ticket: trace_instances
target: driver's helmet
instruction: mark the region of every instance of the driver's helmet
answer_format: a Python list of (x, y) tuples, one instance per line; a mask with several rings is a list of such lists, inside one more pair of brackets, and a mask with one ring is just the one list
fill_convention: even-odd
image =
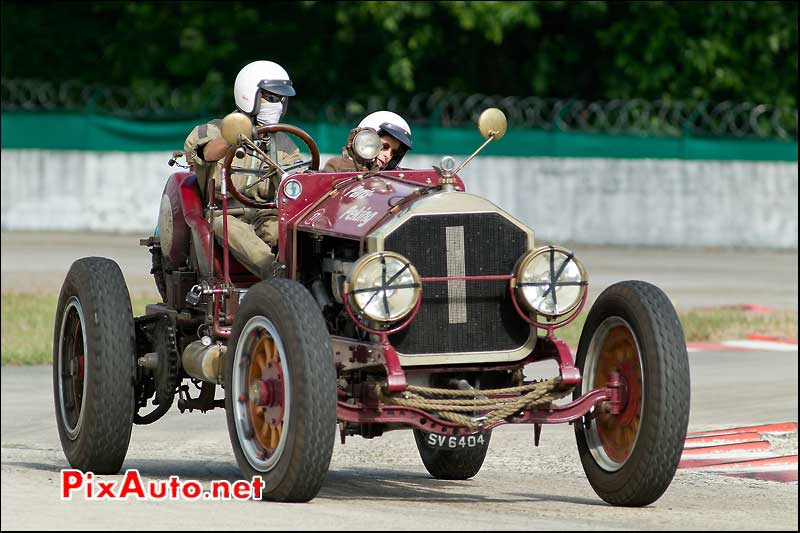
[(390, 111), (376, 111), (364, 117), (358, 125), (358, 128), (372, 128), (380, 135), (388, 134), (396, 139), (400, 142), (400, 148), (386, 166), (386, 170), (391, 170), (396, 168), (404, 156), (406, 152), (412, 149), (412, 138), (411, 129), (408, 123), (399, 115)]
[(284, 114), (286, 109), (288, 97), (296, 94), (288, 74), (285, 69), (278, 64), (271, 61), (259, 60), (248, 64), (240, 70), (235, 79), (234, 90), (235, 104), (239, 111), (253, 117), (259, 114), (262, 90), (282, 97)]

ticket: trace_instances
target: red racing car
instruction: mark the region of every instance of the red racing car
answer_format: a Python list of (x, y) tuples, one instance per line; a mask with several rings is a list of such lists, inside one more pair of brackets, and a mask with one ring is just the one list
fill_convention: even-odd
[[(295, 126), (280, 124), (253, 129), (248, 120), (233, 113), (222, 122), (223, 134), (232, 146), (224, 161), (224, 190), (245, 207), (230, 208), (226, 194), (203, 199), (192, 171), (171, 174), (162, 195), (158, 233), (142, 241), (152, 254), (154, 276), (163, 300), (147, 306), (145, 315), (134, 318), (124, 277), (114, 260), (92, 257), (74, 262), (62, 286), (54, 328), (53, 383), (59, 434), (69, 464), (84, 471), (118, 473), (126, 455), (133, 424), (152, 424), (176, 402), (180, 412), (225, 408), (232, 447), (244, 477), (263, 477), (267, 500), (308, 501), (317, 495), (328, 470), (336, 435), (375, 438), (390, 430), (412, 429), (422, 461), (432, 476), (441, 479), (468, 479), (481, 469), (493, 429), (504, 424), (532, 424), (537, 445), (543, 424), (572, 423), (585, 473), (600, 498), (614, 505), (645, 506), (657, 500), (671, 483), (679, 461), (688, 424), (690, 392), (689, 365), (682, 328), (671, 302), (659, 288), (641, 281), (624, 281), (606, 288), (589, 310), (575, 356), (555, 333), (581, 313), (587, 298), (588, 276), (575, 254), (560, 246), (538, 246), (530, 228), (486, 199), (466, 192), (458, 171), (487, 144), (506, 134), (506, 117), (496, 108), (483, 112), (478, 125), (487, 141), (458, 168), (449, 156), (432, 169), (319, 173), (319, 149), (310, 136)], [(279, 234), (273, 278), (261, 280), (247, 271), (229, 252), (226, 232), (218, 243), (211, 232), (213, 217), (262, 208), (278, 210)], [(237, 161), (245, 154), (258, 157), (277, 131), (295, 135), (304, 144), (305, 161), (285, 169), (265, 157), (261, 179), (275, 179), (276, 201), (258, 204), (233, 187)], [(366, 162), (376, 157), (376, 132), (363, 129), (352, 141), (352, 156)], [(547, 359), (558, 362), (559, 376), (526, 382), (523, 367)], [(215, 397), (220, 386), (225, 400)]]

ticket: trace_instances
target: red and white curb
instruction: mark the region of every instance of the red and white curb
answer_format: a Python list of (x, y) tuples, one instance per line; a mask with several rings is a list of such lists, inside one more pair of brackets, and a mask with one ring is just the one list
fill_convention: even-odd
[[(798, 339), (789, 339), (779, 338), (757, 334), (747, 335), (746, 340), (739, 340), (725, 341), (717, 343), (707, 342), (701, 342), (687, 343), (687, 348), (688, 352), (713, 351), (748, 350), (777, 351), (798, 351)], [(722, 306), (722, 309), (733, 309), (765, 314), (777, 312), (780, 309), (754, 304), (738, 304), (732, 305)]]
[(744, 433), (715, 435), (710, 435), (706, 437), (699, 437), (687, 438), (685, 443), (684, 450), (709, 447), (730, 445), (763, 441), (762, 440), (761, 434), (757, 432), (748, 432)]
[[(729, 305), (718, 307), (722, 309), (727, 309), (742, 310), (760, 313), (769, 313), (778, 312), (779, 309), (772, 307), (765, 306), (756, 304), (736, 304), (732, 305)], [(713, 307), (706, 309), (714, 309)]]
[(786, 423), (768, 424), (743, 427), (691, 432), (687, 434), (687, 440), (692, 439), (703, 438), (711, 436), (730, 435), (735, 435), (745, 433), (772, 434), (783, 435), (797, 432), (797, 423), (791, 422)]
[(683, 452), (678, 468), (730, 476), (782, 482), (798, 482), (798, 454), (781, 456), (771, 451), (770, 443), (762, 437), (766, 434), (788, 434), (797, 432), (797, 423), (782, 423), (713, 430), (688, 433)]
[(797, 339), (785, 339), (753, 334), (755, 335), (748, 335), (746, 339), (740, 340), (723, 341), (718, 343), (712, 342), (697, 342), (687, 343), (687, 352), (715, 351), (736, 351), (749, 350), (798, 352), (798, 344)]

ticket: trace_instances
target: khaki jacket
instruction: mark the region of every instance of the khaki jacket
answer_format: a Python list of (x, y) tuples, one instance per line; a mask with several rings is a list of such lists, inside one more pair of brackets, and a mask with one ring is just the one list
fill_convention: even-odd
[(359, 171), (364, 170), (357, 167), (356, 163), (351, 159), (343, 157), (333, 157), (327, 161), (322, 170), (324, 172), (344, 172)]
[[(205, 145), (212, 140), (221, 137), (221, 119), (217, 119), (195, 127), (185, 141), (184, 152), (195, 173), (204, 200), (208, 199), (207, 188), (209, 179), (214, 178), (217, 194), (221, 193), (221, 180), (224, 158), (215, 162), (208, 162), (203, 159), (202, 152)], [(272, 170), (270, 178), (259, 181), (260, 177), (270, 173), (271, 168), (256, 157), (248, 155), (242, 160), (234, 159), (232, 165), (232, 180), (239, 191), (243, 194), (257, 201), (271, 201), (275, 199), (276, 173)], [(273, 135), (267, 153), (273, 160), (282, 165), (293, 163), (301, 160), (299, 149), (288, 135), (280, 132)], [(241, 168), (244, 172), (235, 172)]]

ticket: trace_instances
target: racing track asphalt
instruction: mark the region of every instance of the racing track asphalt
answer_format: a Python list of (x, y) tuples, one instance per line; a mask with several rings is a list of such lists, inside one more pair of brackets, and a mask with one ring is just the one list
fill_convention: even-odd
[[(319, 496), (310, 504), (300, 505), (234, 501), (98, 502), (59, 499), (59, 470), (67, 466), (56, 432), (50, 367), (2, 367), (2, 529), (411, 529), (655, 529), (796, 530), (798, 517), (798, 484), (734, 478), (680, 469), (665, 496), (644, 510), (609, 507), (595, 495), (581, 468), (571, 427), (562, 425), (544, 427), (540, 448), (534, 448), (532, 428), (504, 426), (494, 432), (484, 468), (470, 481), (442, 481), (431, 479), (421, 465), (410, 432), (391, 432), (377, 439), (348, 438), (346, 445), (335, 443), (331, 468)], [(790, 309), (797, 308), (797, 253), (703, 250), (602, 248), (573, 246), (585, 263), (597, 295), (601, 287), (620, 279), (643, 279), (661, 286), (679, 307), (750, 303)], [(797, 420), (797, 352), (706, 351), (689, 353), (692, 377), (691, 431)], [(137, 468), (146, 479), (167, 479), (171, 474), (207, 483), (216, 479), (241, 479), (228, 438), (224, 412), (182, 414), (175, 409), (153, 426), (135, 426), (124, 469)], [(2, 283), (4, 288), (57, 290), (72, 260), (89, 254), (118, 258), (132, 291), (152, 291), (147, 250), (138, 246), (138, 236), (2, 234)], [(528, 375), (553, 368), (527, 368)], [(789, 453), (797, 453), (796, 433)]]
[[(377, 439), (348, 438), (346, 445), (335, 444), (330, 470), (319, 496), (309, 504), (223, 501), (168, 501), (162, 502), (59, 500), (59, 470), (68, 466), (60, 446), (55, 424), (50, 367), (4, 367), (2, 374), (2, 529), (215, 529), (434, 529), (569, 530), (598, 529), (795, 530), (797, 525), (798, 484), (734, 478), (680, 469), (664, 496), (646, 509), (609, 507), (596, 496), (582, 471), (570, 425), (545, 426), (539, 448), (534, 448), (532, 427), (507, 425), (494, 431), (487, 459), (480, 473), (470, 481), (442, 481), (429, 478), (420, 461), (410, 432), (390, 432)], [(741, 425), (797, 420), (797, 352), (699, 352), (690, 354), (693, 393), (689, 431)], [(224, 412), (181, 414), (174, 408), (164, 419), (150, 426), (135, 426), (123, 470), (136, 468), (147, 479), (166, 480), (172, 475), (201, 481), (207, 489), (212, 480), (241, 478), (230, 446)], [(763, 372), (766, 358), (778, 372)], [(122, 479), (120, 474), (102, 479)], [(798, 453), (795, 434), (793, 453)]]

